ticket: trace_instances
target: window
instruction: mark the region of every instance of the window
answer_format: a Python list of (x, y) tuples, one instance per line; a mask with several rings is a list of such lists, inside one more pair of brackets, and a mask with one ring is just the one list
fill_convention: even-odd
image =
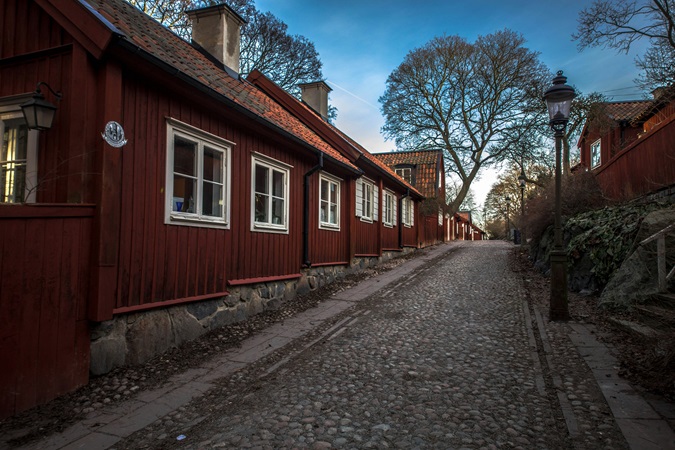
[(212, 226), (229, 226), (229, 175), (230, 143), (213, 135), (173, 120), (168, 122), (167, 181), (167, 197), (170, 202), (167, 206), (167, 223), (183, 225)]
[(28, 130), (22, 113), (18, 104), (4, 106), (0, 105), (0, 203), (13, 203), (34, 202), (37, 183), (37, 142), (38, 132)]
[(411, 197), (407, 197), (402, 200), (402, 222), (404, 226), (410, 227), (414, 225), (414, 202)]
[(288, 232), (288, 183), (290, 167), (280, 162), (268, 158), (262, 155), (255, 155), (252, 161), (252, 216), (253, 231)]
[(336, 179), (323, 174), (319, 176), (320, 184), (319, 227), (322, 228), (339, 229), (339, 215), (340, 211), (339, 207), (340, 191), (340, 182)]
[(356, 193), (356, 215), (361, 218), (361, 220), (370, 222), (378, 220), (378, 189), (372, 181), (362, 178), (357, 180)]
[(592, 144), (591, 145), (590, 154), (591, 164), (591, 168), (594, 168), (600, 165), (601, 161), (601, 140), (599, 139)]
[(391, 227), (396, 225), (396, 199), (393, 193), (389, 191), (384, 191), (383, 206), (383, 223), (387, 226)]
[(412, 185), (412, 168), (408, 167), (404, 167), (406, 168), (396, 168), (395, 170), (396, 174), (402, 178), (407, 182)]

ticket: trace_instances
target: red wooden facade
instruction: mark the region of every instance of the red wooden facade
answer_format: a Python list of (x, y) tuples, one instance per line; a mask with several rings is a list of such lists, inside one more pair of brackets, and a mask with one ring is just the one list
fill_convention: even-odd
[[(579, 142), (581, 157), (581, 166), (594, 173), (604, 194), (610, 198), (621, 200), (629, 200), (675, 185), (675, 164), (672, 163), (675, 158), (675, 101), (671, 99), (675, 94), (675, 87), (662, 91), (660, 96), (651, 101), (623, 102), (605, 104), (606, 112), (611, 119), (612, 126), (599, 127), (593, 124), (586, 123)], [(601, 149), (598, 156), (597, 145)]]
[[(262, 87), (232, 77), (206, 57), (122, 0), (88, 0), (95, 12), (79, 0), (0, 0), (0, 106), (24, 102), (40, 81), (63, 93), (60, 102), (45, 91), (48, 100), (58, 105), (53, 128), (38, 135), (36, 202), (68, 206), (0, 206), (0, 265), (3, 269), (0, 309), (4, 323), (0, 336), (0, 355), (5, 363), (0, 380), (0, 417), (31, 407), (86, 383), (89, 355), (89, 325), (130, 312), (224, 297), (232, 287), (257, 282), (300, 278), (304, 262), (303, 217), (308, 216), (307, 255), (311, 265), (349, 265), (356, 256), (382, 257), (383, 252), (419, 244), (418, 204), (424, 197), (333, 126), (321, 125), (278, 92), (273, 97)], [(219, 227), (175, 225), (166, 221), (169, 123), (180, 123), (230, 143), (229, 224)], [(288, 167), (288, 226), (284, 233), (252, 231), (252, 158), (258, 154)], [(366, 223), (355, 216), (356, 182), (364, 174), (379, 186), (379, 206), (386, 188), (398, 199), (408, 195), (415, 200), (415, 225), (386, 227), (381, 219)], [(319, 228), (319, 176), (323, 173), (340, 182), (340, 228)], [(128, 142), (121, 149), (110, 146), (100, 136), (108, 120), (122, 124)], [(305, 178), (309, 183), (309, 203), (303, 201)]]
[(608, 197), (616, 199), (630, 199), (650, 193), (675, 184), (675, 129), (675, 114), (667, 120), (661, 123), (650, 132), (619, 152), (605, 164), (593, 171), (603, 191)]

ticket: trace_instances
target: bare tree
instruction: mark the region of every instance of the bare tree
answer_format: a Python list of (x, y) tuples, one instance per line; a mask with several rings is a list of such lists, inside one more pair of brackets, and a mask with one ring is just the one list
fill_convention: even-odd
[(645, 71), (638, 82), (645, 87), (655, 88), (670, 84), (675, 78), (675, 0), (596, 0), (591, 6), (581, 11), (579, 16), (577, 33), (573, 34), (573, 38), (577, 40), (580, 49), (595, 46), (603, 46), (626, 52), (640, 39), (648, 39), (651, 44), (644, 57), (636, 59), (637, 66)]
[[(295, 95), (299, 95), (298, 84), (323, 79), (321, 61), (313, 43), (303, 36), (289, 34), (287, 25), (271, 13), (262, 13), (256, 9), (253, 0), (231, 0), (227, 2), (247, 23), (242, 27), (240, 65), (240, 71), (244, 76), (256, 69), (263, 73), (282, 88)], [(189, 41), (191, 37), (191, 25), (185, 12), (192, 9), (220, 4), (221, 0), (125, 0), (157, 20), (182, 38)], [(336, 110), (332, 109), (332, 118), (336, 116)]]
[(480, 37), (472, 44), (457, 36), (436, 37), (422, 47), (410, 52), (399, 67), (388, 77), (385, 94), (379, 99), (386, 122), (382, 130), (386, 138), (395, 139), (398, 149), (444, 149), (449, 174), (461, 180), (461, 188), (450, 204), (452, 214), (458, 210), (481, 168), (505, 160), (509, 155), (508, 150), (517, 145), (531, 129), (541, 125), (541, 119), (535, 119), (545, 113), (545, 105), (540, 98), (551, 72), (538, 60), (538, 54), (525, 48), (523, 36), (509, 30), (505, 30)]

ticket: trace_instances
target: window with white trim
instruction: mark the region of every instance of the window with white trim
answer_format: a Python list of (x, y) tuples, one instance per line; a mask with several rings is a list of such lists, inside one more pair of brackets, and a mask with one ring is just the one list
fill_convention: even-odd
[(404, 167), (402, 168), (395, 168), (395, 173), (408, 183), (412, 185), (412, 168), (408, 167)]
[(410, 227), (414, 225), (414, 202), (411, 197), (405, 197), (402, 201), (402, 222), (404, 226)]
[(384, 225), (391, 227), (395, 226), (397, 221), (396, 218), (396, 213), (397, 209), (396, 204), (396, 198), (392, 192), (385, 190), (383, 198), (383, 213), (382, 211)]
[(38, 131), (28, 130), (25, 120), (18, 104), (4, 106), (0, 106), (0, 203), (13, 203), (34, 202), (37, 185), (37, 153)]
[(319, 210), (319, 228), (339, 229), (340, 222), (340, 180), (322, 173), (319, 178), (319, 194), (320, 199)]
[(403, 211), (401, 211), (403, 224), (408, 227), (415, 225), (415, 203), (411, 197), (405, 197), (402, 202)]
[(362, 221), (372, 222), (378, 220), (378, 199), (379, 195), (377, 186), (369, 180), (364, 178), (357, 179), (356, 192), (356, 216), (360, 217)]
[(601, 163), (601, 140), (599, 139), (591, 144), (590, 151), (590, 158), (591, 168), (598, 167)]
[(254, 155), (252, 159), (252, 230), (257, 231), (280, 232), (288, 232), (288, 210), (289, 189), (288, 185), (290, 172), (290, 166), (262, 155)]
[(229, 225), (230, 165), (231, 143), (211, 134), (171, 119), (167, 124), (167, 139), (168, 143), (167, 158), (167, 223), (182, 225), (221, 227)]

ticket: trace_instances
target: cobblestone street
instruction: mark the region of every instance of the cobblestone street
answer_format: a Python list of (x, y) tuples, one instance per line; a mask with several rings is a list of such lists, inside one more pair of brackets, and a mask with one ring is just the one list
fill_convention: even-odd
[[(327, 300), (321, 316), (303, 317), (279, 325), (281, 333), (265, 332), (239, 356), (211, 361), (173, 380), (174, 385), (141, 394), (136, 402), (92, 417), (60, 436), (35, 444), (33, 448), (187, 448), (254, 448), (261, 449), (322, 448), (581, 449), (663, 448), (663, 442), (672, 443), (672, 431), (665, 421), (657, 421), (661, 435), (648, 442), (643, 437), (653, 432), (635, 431), (633, 422), (622, 423), (611, 403), (607, 402), (587, 356), (601, 358), (602, 368), (616, 361), (593, 350), (580, 355), (594, 332), (581, 325), (549, 323), (544, 309), (528, 299), (527, 277), (509, 267), (513, 245), (505, 242), (486, 241), (443, 244), (430, 257), (410, 260), (407, 271), (363, 282), (370, 290), (348, 289)], [(617, 390), (613, 372), (602, 372)], [(280, 341), (285, 332), (295, 337)]]
[[(162, 421), (132, 436), (126, 446), (162, 447), (179, 435), (186, 436), (180, 447), (331, 448), (569, 448), (573, 447), (552, 381), (545, 378), (528, 321), (530, 317), (521, 280), (508, 268), (509, 244), (491, 242), (466, 245), (383, 290), (347, 312), (348, 320), (294, 357), (274, 366), (259, 365), (243, 371), (182, 412), (172, 428)], [(587, 392), (592, 377), (577, 357), (566, 381), (576, 396), (570, 396), (589, 416), (583, 440), (588, 448), (621, 448), (627, 446), (598, 392)], [(588, 379), (574, 379), (579, 371)], [(180, 426), (202, 421), (191, 427)]]

